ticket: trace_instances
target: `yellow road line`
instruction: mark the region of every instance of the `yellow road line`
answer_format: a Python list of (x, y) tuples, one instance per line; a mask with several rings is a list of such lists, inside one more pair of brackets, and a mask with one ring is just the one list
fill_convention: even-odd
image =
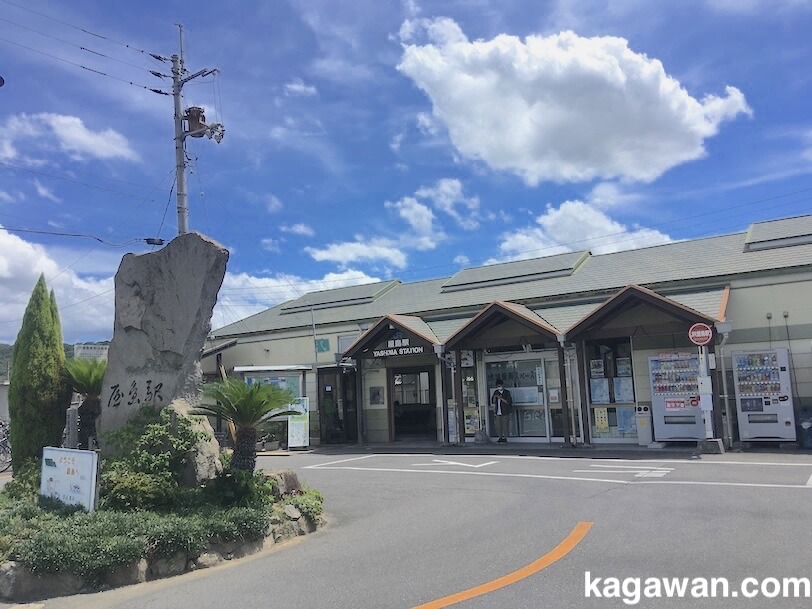
[(413, 609), (440, 609), (482, 595), (489, 593), (517, 582), (536, 573), (553, 564), (565, 556), (577, 546), (583, 539), (592, 526), (592, 522), (579, 522), (569, 535), (552, 550), (532, 563), (513, 572), (491, 581), (468, 589), (412, 608)]

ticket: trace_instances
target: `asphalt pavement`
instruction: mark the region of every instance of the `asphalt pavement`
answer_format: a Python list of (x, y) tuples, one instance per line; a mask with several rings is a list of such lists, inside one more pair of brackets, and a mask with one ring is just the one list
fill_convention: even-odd
[[(303, 482), (324, 492), (328, 524), (323, 530), (246, 559), (179, 577), (101, 593), (44, 601), (46, 609), (124, 609), (194, 607), (198, 609), (288, 607), (347, 609), (531, 608), (610, 607), (806, 607), (812, 600), (773, 596), (773, 578), (812, 578), (808, 555), (812, 542), (812, 455), (789, 451), (700, 455), (693, 450), (625, 451), (623, 458), (613, 458), (604, 450), (509, 445), (476, 448), (431, 446), (402, 447), (332, 447), (303, 451), (277, 452), (260, 456), (258, 465), (265, 469), (295, 469)], [(644, 598), (640, 586), (635, 604), (635, 583), (643, 578), (689, 578), (690, 582), (713, 578), (729, 582), (728, 598)], [(756, 599), (743, 599), (741, 584), (749, 578), (768, 585)]]

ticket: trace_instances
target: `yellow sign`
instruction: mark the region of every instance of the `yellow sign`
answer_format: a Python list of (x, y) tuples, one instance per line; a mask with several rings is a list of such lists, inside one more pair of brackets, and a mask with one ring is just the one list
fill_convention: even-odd
[(594, 408), (593, 413), (595, 428), (598, 430), (604, 431), (609, 429), (609, 425), (608, 408)]

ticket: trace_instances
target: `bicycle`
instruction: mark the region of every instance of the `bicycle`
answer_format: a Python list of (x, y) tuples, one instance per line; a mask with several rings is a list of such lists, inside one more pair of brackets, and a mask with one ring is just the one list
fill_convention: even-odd
[(0, 472), (4, 472), (11, 467), (12, 459), (12, 451), (9, 436), (9, 428), (8, 423), (4, 421), (0, 421)]

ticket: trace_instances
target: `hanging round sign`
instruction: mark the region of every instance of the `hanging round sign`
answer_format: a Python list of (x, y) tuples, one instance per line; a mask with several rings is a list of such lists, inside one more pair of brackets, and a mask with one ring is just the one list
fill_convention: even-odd
[(699, 322), (701, 323), (696, 323), (691, 326), (688, 332), (688, 336), (691, 342), (699, 346), (707, 345), (712, 339), (713, 335), (713, 329), (707, 324)]

